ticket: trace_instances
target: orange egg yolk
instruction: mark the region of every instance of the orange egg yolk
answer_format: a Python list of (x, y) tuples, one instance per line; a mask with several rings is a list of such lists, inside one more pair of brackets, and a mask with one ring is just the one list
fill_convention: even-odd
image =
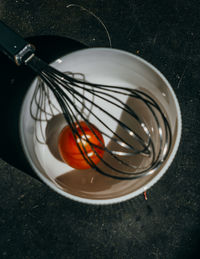
[[(61, 156), (64, 162), (65, 162), (72, 167), (76, 169), (87, 169), (91, 167), (89, 163), (85, 160), (87, 159), (90, 160), (96, 165), (100, 161), (103, 156), (104, 152), (104, 140), (101, 133), (99, 131), (94, 125), (90, 124), (89, 127), (85, 122), (81, 121), (79, 126), (78, 124), (74, 124), (78, 133), (80, 137), (76, 134), (75, 138), (72, 131), (71, 126), (66, 126), (61, 132), (59, 136), (58, 147)], [(84, 154), (86, 157), (86, 159), (84, 158)], [(82, 155), (81, 150), (83, 153)]]

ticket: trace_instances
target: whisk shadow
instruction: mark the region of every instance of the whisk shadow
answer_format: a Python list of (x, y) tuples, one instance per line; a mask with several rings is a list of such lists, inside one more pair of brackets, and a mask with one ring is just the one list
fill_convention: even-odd
[[(162, 129), (163, 138), (165, 141), (165, 134), (164, 130), (165, 126), (162, 120), (159, 112), (154, 109), (155, 116), (146, 104), (140, 99), (129, 97), (126, 102), (126, 105), (132, 109), (139, 117), (141, 119), (141, 123), (135, 119), (131, 115), (124, 111), (120, 114), (119, 121), (127, 125), (132, 132), (136, 133), (146, 146), (149, 142), (148, 136), (144, 130), (142, 126), (144, 124), (150, 134), (153, 145), (154, 154), (152, 152), (152, 147), (147, 148), (149, 153), (146, 154), (142, 152), (135, 154), (130, 152), (128, 156), (124, 155), (119, 159), (126, 164), (117, 161), (108, 153), (105, 154), (104, 159), (108, 161), (112, 168), (116, 168), (121, 171), (126, 171), (131, 177), (133, 173), (140, 173), (141, 171), (149, 169), (153, 162), (153, 159), (155, 154), (156, 158), (161, 148), (160, 146), (161, 142), (160, 140), (159, 129)], [(116, 135), (120, 136), (124, 139), (138, 151), (144, 149), (144, 146), (140, 145), (138, 141), (129, 134), (118, 123), (118, 125), (115, 131)], [(110, 150), (115, 150), (119, 152), (128, 152), (123, 147), (118, 145), (112, 140), (108, 143), (107, 148)], [(126, 177), (129, 175), (123, 174), (119, 174), (111, 168), (107, 168), (107, 173), (114, 176)], [(146, 89), (142, 89), (143, 92), (147, 94), (153, 98), (152, 94), (147, 91)], [(157, 125), (156, 118), (158, 119), (159, 126)], [(160, 102), (154, 98), (158, 104)], [(131, 167), (127, 167), (126, 163), (127, 164)], [(146, 178), (150, 178), (147, 175)]]
[(45, 133), (46, 137), (46, 143), (45, 143), (48, 147), (51, 153), (57, 160), (62, 161), (62, 159), (60, 156), (58, 148), (58, 138), (61, 131), (66, 124), (65, 118), (64, 118), (63, 114), (59, 114), (52, 117), (52, 119), (47, 122)]
[[(124, 162), (129, 164), (133, 168), (128, 168), (127, 166), (122, 163), (118, 163), (118, 169), (132, 173), (137, 172), (138, 168), (144, 166), (144, 161), (148, 159), (147, 158), (140, 154), (136, 155), (137, 154), (134, 154), (126, 156), (119, 158)], [(139, 114), (141, 119), (145, 121), (147, 125), (148, 125), (152, 124), (151, 119), (152, 116), (149, 116), (149, 112), (145, 107), (143, 103), (139, 100), (129, 97), (126, 102), (126, 105), (132, 109), (136, 114)], [(119, 120), (123, 123), (128, 126), (131, 131), (135, 132), (143, 139), (148, 138), (146, 137), (145, 136), (144, 131), (141, 127), (141, 126), (131, 115), (124, 111), (123, 111), (120, 116)], [(141, 149), (141, 147), (138, 147), (138, 142), (133, 140), (132, 135), (127, 134), (127, 132), (119, 125), (118, 125), (115, 131), (116, 135), (120, 136), (125, 139), (126, 139), (126, 142), (132, 145), (137, 149)], [(119, 152), (128, 152), (124, 148), (118, 145), (113, 141), (111, 140), (108, 144), (108, 149), (111, 150), (116, 150)], [(106, 154), (108, 158), (104, 158), (110, 160), (110, 164), (114, 167), (116, 167), (116, 160), (114, 159), (106, 153)], [(110, 173), (113, 175), (117, 175), (116, 172), (112, 173), (112, 169)]]
[[(26, 67), (18, 67), (4, 55), (0, 53), (0, 68), (1, 80), (0, 109), (1, 123), (0, 132), (1, 138), (0, 153), (0, 157), (7, 162), (17, 168), (27, 173), (32, 176), (36, 177), (35, 173), (34, 173), (25, 157), (21, 144), (19, 134), (19, 119), (21, 106), (25, 95), (27, 91), (29, 86), (33, 80), (35, 76), (33, 72)], [(51, 62), (59, 57), (76, 50), (81, 49), (87, 47), (82, 44), (74, 40), (62, 37), (56, 36), (37, 36), (28, 39), (29, 42), (36, 46), (37, 54), (39, 56), (48, 63)]]
[[(124, 180), (124, 181), (105, 176), (97, 172), (93, 169), (89, 169), (87, 170), (72, 170), (57, 177), (55, 180), (59, 186), (65, 190), (79, 196), (89, 198), (111, 198), (126, 194), (130, 192), (135, 191), (143, 186), (145, 182), (150, 180), (153, 176), (151, 175), (141, 178), (129, 181), (130, 180)], [(155, 122), (152, 118), (151, 112), (145, 107), (144, 103), (139, 100), (128, 98), (126, 102), (126, 105), (133, 109), (136, 113), (141, 115), (141, 119), (148, 126), (149, 130), (153, 129), (155, 137), (152, 137), (156, 143), (158, 136), (157, 128)], [(141, 127), (127, 112), (123, 111), (120, 116), (119, 120), (127, 125), (132, 131), (137, 132), (137, 134), (145, 139), (144, 132)], [(128, 163), (136, 168), (129, 169), (131, 173), (138, 170), (139, 167), (145, 167), (151, 160), (151, 158), (146, 157), (140, 154), (136, 155), (132, 155), (128, 156)], [(115, 159), (112, 159), (112, 156), (105, 152), (104, 156), (104, 160), (110, 164), (114, 168), (127, 171), (127, 167), (123, 164), (117, 163)], [(106, 167), (102, 161), (98, 165), (104, 172), (110, 175), (117, 176), (117, 173), (110, 168)], [(121, 126), (118, 125), (116, 128), (115, 133), (120, 136), (124, 135), (125, 133)], [(116, 143), (111, 140), (106, 147), (110, 150), (116, 150)], [(120, 158), (127, 163), (127, 156)], [(131, 135), (127, 139), (127, 143), (131, 143)], [(119, 146), (117, 146), (118, 150), (124, 152), (123, 148), (119, 149)], [(158, 148), (155, 144), (156, 153)]]
[[(123, 181), (103, 175), (93, 169), (88, 169), (86, 170), (72, 170), (57, 177), (55, 180), (60, 187), (69, 192), (71, 191), (74, 194), (82, 197), (97, 198), (112, 198), (115, 196), (121, 195), (126, 192), (125, 186), (129, 187), (128, 179), (127, 181)], [(139, 132), (140, 131), (139, 126), (130, 119), (126, 112), (122, 112), (119, 119), (122, 122), (126, 123), (131, 129), (136, 131), (142, 136), (143, 132)], [(126, 101), (126, 104), (137, 112), (143, 108), (140, 102), (134, 101), (130, 98)], [(143, 157), (133, 155), (128, 157), (133, 165), (140, 166), (143, 161)], [(111, 158), (113, 157), (106, 152), (103, 159), (116, 169), (116, 160)], [(103, 171), (111, 175), (117, 175), (112, 169), (105, 166), (103, 162), (100, 162), (98, 165)], [(114, 141), (110, 141), (106, 147), (110, 150), (116, 150), (116, 144)], [(119, 135), (123, 135), (124, 133), (121, 127), (117, 126), (115, 133)], [(122, 165), (118, 162), (117, 167), (122, 170), (127, 169), (126, 166)], [(136, 188), (138, 188), (138, 180), (135, 180)], [(120, 159), (126, 161), (126, 158), (122, 158)], [(124, 151), (120, 150), (118, 147), (118, 151)], [(143, 109), (145, 113), (147, 111)], [(147, 114), (148, 121), (149, 119)]]

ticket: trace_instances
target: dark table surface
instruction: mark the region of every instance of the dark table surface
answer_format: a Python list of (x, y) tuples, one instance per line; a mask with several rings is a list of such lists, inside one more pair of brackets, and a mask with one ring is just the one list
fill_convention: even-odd
[[(183, 122), (182, 138), (179, 150), (173, 163), (162, 179), (147, 192), (148, 200), (142, 195), (120, 204), (105, 206), (93, 206), (81, 204), (67, 199), (55, 193), (42, 183), (30, 175), (29, 167), (20, 149), (17, 128), (19, 101), (15, 99), (18, 90), (10, 88), (9, 94), (2, 92), (1, 123), (0, 195), (0, 258), (30, 259), (35, 258), (191, 258), (197, 258), (200, 242), (200, 183), (199, 156), (200, 134), (199, 112), (200, 92), (200, 2), (193, 0), (188, 1), (182, 0), (135, 0), (131, 1), (105, 0), (84, 1), (54, 0), (0, 0), (0, 18), (23, 36), (30, 37), (40, 46), (40, 42), (55, 41), (54, 37), (44, 37), (44, 35), (61, 36), (60, 43), (67, 37), (74, 39), (89, 47), (100, 46), (109, 47), (109, 38), (101, 21), (105, 24), (110, 36), (112, 47), (122, 49), (137, 54), (153, 64), (165, 75), (172, 85), (180, 103)], [(4, 87), (6, 80), (2, 71), (4, 67), (1, 56), (0, 75), (5, 79), (1, 85), (1, 91)], [(42, 39), (37, 36), (43, 35)]]

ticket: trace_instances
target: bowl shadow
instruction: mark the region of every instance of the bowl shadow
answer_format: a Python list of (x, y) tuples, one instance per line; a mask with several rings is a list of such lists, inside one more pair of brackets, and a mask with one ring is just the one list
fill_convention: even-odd
[[(36, 174), (33, 171), (26, 158), (21, 144), (19, 130), (19, 121), (21, 106), (24, 98), (29, 87), (35, 76), (34, 72), (24, 66), (18, 67), (2, 53), (0, 53), (0, 66), (1, 82), (0, 105), (0, 114), (1, 122), (0, 133), (1, 137), (0, 156), (3, 160), (15, 167), (36, 178), (37, 178)], [(79, 42), (68, 38), (56, 36), (36, 36), (26, 39), (36, 47), (36, 55), (48, 63), (49, 63), (62, 56), (73, 51), (85, 48), (87, 47)]]

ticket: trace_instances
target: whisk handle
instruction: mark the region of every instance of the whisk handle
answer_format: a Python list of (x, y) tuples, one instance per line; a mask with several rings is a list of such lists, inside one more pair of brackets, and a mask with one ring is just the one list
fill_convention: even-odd
[(23, 39), (20, 35), (15, 32), (1, 21), (0, 22), (0, 50), (4, 53), (10, 58), (18, 65), (20, 65), (24, 63), (33, 55), (34, 55), (35, 48), (30, 44)]

